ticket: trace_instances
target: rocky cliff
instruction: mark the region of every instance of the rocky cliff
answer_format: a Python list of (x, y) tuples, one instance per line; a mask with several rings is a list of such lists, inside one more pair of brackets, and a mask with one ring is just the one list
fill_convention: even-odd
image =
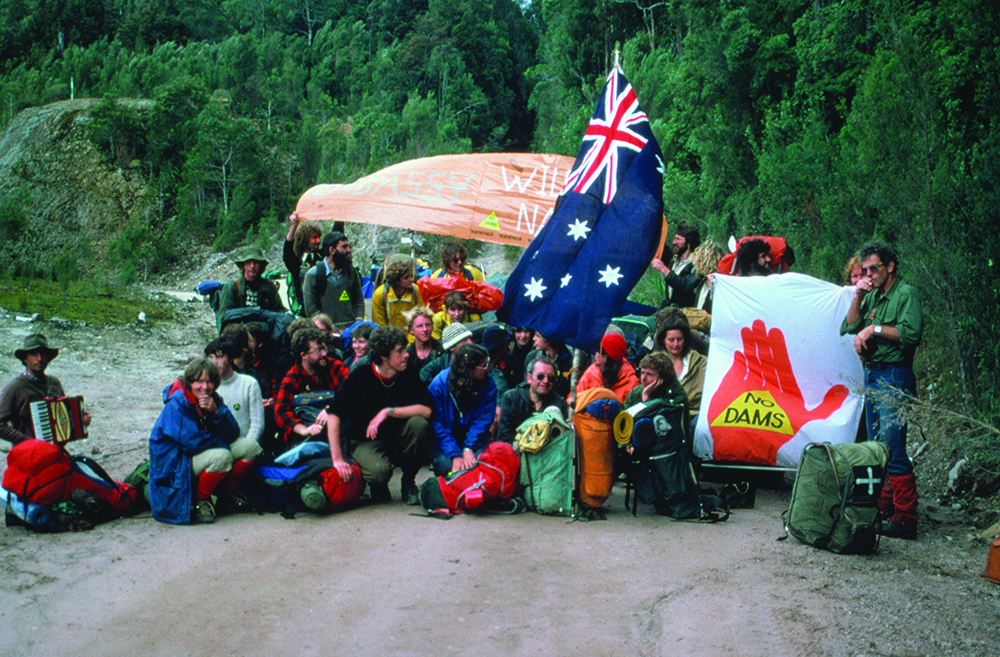
[(55, 103), (22, 111), (10, 123), (0, 141), (0, 234), (5, 238), (0, 245), (0, 272), (51, 271), (52, 262), (61, 255), (76, 254), (82, 274), (108, 272), (107, 252), (108, 246), (128, 219), (145, 213), (147, 185), (137, 164), (124, 169), (112, 166), (85, 136), (89, 112), (101, 102), (92, 98)]

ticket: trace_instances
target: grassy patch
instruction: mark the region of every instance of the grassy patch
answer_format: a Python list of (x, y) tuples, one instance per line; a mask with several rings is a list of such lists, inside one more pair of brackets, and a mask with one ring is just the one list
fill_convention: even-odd
[(40, 313), (47, 319), (58, 317), (74, 321), (84, 321), (90, 324), (124, 324), (136, 321), (139, 312), (146, 312), (147, 321), (174, 320), (177, 315), (170, 303), (148, 297), (140, 293), (97, 284), (92, 281), (75, 281), (63, 286), (52, 280), (0, 277), (0, 308), (24, 314)]

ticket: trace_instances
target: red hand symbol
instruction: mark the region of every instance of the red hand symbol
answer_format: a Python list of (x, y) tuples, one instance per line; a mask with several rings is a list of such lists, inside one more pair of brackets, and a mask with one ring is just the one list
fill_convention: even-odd
[(848, 395), (848, 389), (841, 384), (828, 389), (821, 404), (808, 411), (791, 366), (783, 333), (777, 328), (768, 332), (763, 321), (755, 320), (751, 329), (742, 328), (743, 352), (736, 351), (733, 363), (710, 401), (708, 421), (713, 438), (715, 458), (774, 465), (778, 449), (790, 440), (804, 424), (816, 419), (825, 419), (840, 407)]

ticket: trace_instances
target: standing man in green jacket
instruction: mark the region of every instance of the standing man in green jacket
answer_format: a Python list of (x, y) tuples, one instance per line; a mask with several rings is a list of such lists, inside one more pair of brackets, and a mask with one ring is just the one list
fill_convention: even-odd
[(855, 295), (839, 332), (855, 334), (854, 347), (864, 361), (866, 394), (865, 411), (869, 439), (885, 441), (891, 449), (887, 480), (883, 487), (879, 508), (886, 520), (880, 532), (885, 536), (912, 540), (916, 538), (917, 512), (917, 496), (912, 464), (906, 452), (907, 426), (899, 411), (900, 394), (916, 395), (913, 359), (915, 351), (921, 340), (923, 325), (921, 305), (915, 289), (900, 279), (898, 260), (894, 249), (885, 243), (875, 242), (863, 246), (859, 254), (863, 277), (857, 282)]

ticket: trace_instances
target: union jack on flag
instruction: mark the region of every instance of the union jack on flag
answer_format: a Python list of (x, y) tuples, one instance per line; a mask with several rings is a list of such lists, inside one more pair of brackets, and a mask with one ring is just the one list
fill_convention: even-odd
[(615, 68), (611, 74), (601, 100), (598, 104), (583, 138), (583, 142), (574, 169), (569, 173), (563, 192), (570, 190), (579, 193), (585, 193), (595, 184), (602, 184), (602, 201), (609, 204), (617, 191), (620, 164), (629, 164), (647, 143), (647, 138), (636, 129), (642, 125), (648, 133), (648, 118), (639, 106), (635, 91), (619, 68)]
[(647, 268), (657, 248), (662, 224), (662, 155), (645, 114), (640, 109), (635, 92), (618, 66), (612, 71), (583, 139), (575, 162), (551, 217), (532, 241), (508, 279), (498, 317), (517, 327), (530, 327), (545, 336), (588, 351), (595, 351), (609, 322), (620, 311), (627, 296)]

